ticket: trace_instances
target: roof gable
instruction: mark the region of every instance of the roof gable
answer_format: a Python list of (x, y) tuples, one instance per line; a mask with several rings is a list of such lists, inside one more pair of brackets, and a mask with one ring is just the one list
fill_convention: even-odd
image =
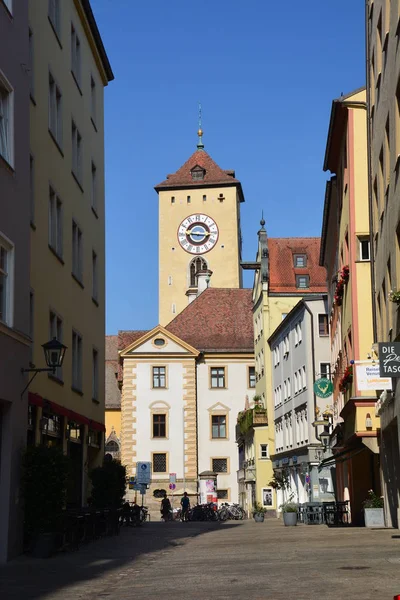
[[(225, 185), (231, 185), (236, 186), (240, 189), (241, 200), (245, 200), (243, 198), (240, 181), (236, 179), (234, 171), (228, 170), (222, 170), (209, 155), (205, 150), (196, 150), (190, 157), (175, 173), (168, 175), (166, 180), (155, 186), (156, 191), (167, 189), (184, 188), (196, 186)], [(192, 176), (192, 170), (199, 171), (199, 169), (204, 170), (204, 179), (194, 179)]]
[[(158, 325), (134, 341), (127, 347), (120, 351), (120, 358), (126, 358), (143, 354), (168, 355), (175, 354), (196, 356), (199, 354), (198, 350), (161, 326), (162, 325)], [(158, 344), (157, 340), (163, 341), (163, 344)]]

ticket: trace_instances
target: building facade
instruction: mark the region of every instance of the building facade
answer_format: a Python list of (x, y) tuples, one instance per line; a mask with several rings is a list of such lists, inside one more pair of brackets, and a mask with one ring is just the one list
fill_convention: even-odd
[(238, 456), (235, 438), (236, 416), (251, 388), (254, 364), (252, 338), (251, 290), (225, 289), (207, 288), (165, 328), (159, 325), (149, 332), (119, 332), (120, 348), (122, 399), (121, 411), (122, 436), (122, 461), (128, 468), (128, 476), (135, 477), (137, 461), (152, 462), (152, 479), (146, 502), (155, 516), (159, 516), (159, 501), (153, 497), (155, 490), (165, 490), (168, 494), (170, 472), (176, 475), (176, 489), (171, 494), (172, 500), (187, 490), (196, 504), (199, 493), (199, 480), (203, 473), (210, 473), (217, 481), (216, 495), (220, 501), (238, 502), (238, 486), (237, 482)]
[[(370, 192), (369, 198), (371, 221), (371, 254), (373, 269), (372, 283), (374, 326), (374, 342), (388, 342), (399, 341), (400, 329), (400, 315), (391, 292), (400, 290), (400, 208), (398, 198), (399, 189), (400, 147), (400, 59), (398, 52), (399, 3), (382, 0), (368, 0), (367, 5), (367, 87), (370, 147), (371, 155), (369, 177)], [(377, 413), (380, 418), (381, 435), (380, 440), (381, 469), (385, 507), (386, 525), (400, 527), (400, 427), (400, 389), (397, 378), (392, 378), (392, 391), (382, 392), (377, 407)]]
[(327, 186), (324, 210), (320, 264), (326, 267), (328, 276), (332, 377), (334, 389), (333, 400), (335, 429), (332, 438), (332, 449), (336, 457), (336, 480), (338, 500), (349, 500), (352, 522), (356, 524), (363, 523), (362, 503), (371, 489), (380, 494), (379, 467), (379, 451), (377, 439), (379, 420), (375, 415), (376, 392), (373, 387), (369, 389), (361, 373), (373, 368), (373, 333), (370, 260), (371, 256), (369, 214), (366, 198), (368, 194), (366, 93), (364, 88), (333, 101), (323, 170), (332, 172), (333, 177)]
[(275, 453), (271, 458), (273, 464), (275, 480), (281, 485), (277, 492), (277, 506), (290, 497), (298, 503), (329, 501), (334, 500), (334, 487), (330, 467), (320, 469), (320, 464), (325, 455), (324, 448), (317, 436), (317, 432), (313, 424), (318, 415), (332, 415), (332, 395), (322, 399), (315, 395), (314, 382), (321, 378), (330, 379), (330, 343), (326, 296), (310, 296), (298, 302), (269, 338), (272, 358), (272, 379), (274, 402)]
[[(275, 454), (275, 434), (272, 417), (274, 413), (274, 397), (272, 383), (272, 363), (271, 352), (268, 340), (271, 335), (301, 298), (313, 294), (326, 292), (325, 269), (319, 265), (320, 238), (268, 238), (263, 218), (258, 235), (258, 247), (255, 262), (242, 262), (242, 268), (255, 271), (253, 290), (253, 312), (256, 394), (267, 413), (268, 425), (253, 431), (257, 434), (257, 442), (252, 442), (252, 427), (247, 434), (247, 444), (257, 443), (257, 447), (248, 451), (254, 455), (255, 464), (251, 466), (250, 482), (245, 469), (240, 471), (241, 485), (254, 488), (248, 495), (258, 502), (264, 502), (265, 490), (273, 479), (273, 467), (270, 456)], [(275, 511), (277, 507), (276, 502), (276, 494), (272, 490), (272, 501), (266, 505), (268, 510)], [(268, 448), (268, 459), (261, 456), (261, 446)]]
[(21, 374), (21, 368), (29, 368), (30, 352), (29, 281), (29, 264), (30, 258), (29, 235), (30, 194), (29, 183), (29, 99), (30, 79), (29, 74), (28, 9), (26, 2), (12, 2), (8, 0), (0, 3), (0, 357), (0, 563), (21, 552), (22, 527), (21, 500), (19, 495), (20, 481), (20, 471), (19, 467), (21, 452), (26, 443), (27, 411), (27, 395), (20, 396), (27, 383), (27, 374)]
[(159, 198), (159, 323), (164, 326), (178, 314), (195, 298), (198, 291), (198, 272), (205, 270), (212, 271), (212, 286), (220, 288), (242, 288), (242, 281), (240, 264), (241, 250), (240, 206), (244, 199), (241, 183), (235, 178), (235, 172), (230, 170), (222, 170), (205, 151), (202, 141), (202, 132), (200, 129), (197, 149), (180, 169), (155, 187)]
[(55, 375), (40, 374), (30, 386), (28, 440), (30, 444), (56, 444), (63, 448), (70, 458), (72, 466), (68, 490), (68, 504), (79, 506), (87, 500), (88, 471), (102, 461), (104, 441), (104, 371), (105, 269), (104, 144), (104, 88), (114, 77), (88, 0), (29, 2), (29, 40), (31, 55), (30, 158), (31, 178), (31, 297), (32, 366), (43, 367), (42, 344), (54, 337), (67, 346), (64, 363)]

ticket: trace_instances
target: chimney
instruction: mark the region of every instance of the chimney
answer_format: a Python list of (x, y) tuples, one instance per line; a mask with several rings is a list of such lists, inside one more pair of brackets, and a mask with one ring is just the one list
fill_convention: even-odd
[(208, 269), (204, 269), (206, 270), (199, 270), (196, 274), (198, 286), (197, 292), (197, 296), (198, 296), (209, 287), (210, 280), (212, 273), (212, 271)]
[(186, 294), (188, 298), (188, 303), (189, 305), (192, 301), (196, 299), (197, 295), (197, 288), (192, 288), (194, 287), (190, 288), (186, 291)]

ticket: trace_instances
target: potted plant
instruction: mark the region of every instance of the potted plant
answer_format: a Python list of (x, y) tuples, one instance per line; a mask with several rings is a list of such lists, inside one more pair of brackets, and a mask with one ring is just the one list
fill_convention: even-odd
[(92, 485), (92, 490), (91, 495), (94, 507), (101, 509), (108, 508), (118, 509), (123, 505), (123, 501), (126, 491), (126, 467), (117, 460), (110, 457), (104, 457), (103, 465), (93, 469), (90, 473), (90, 478)]
[(384, 505), (383, 498), (376, 495), (372, 489), (368, 491), (368, 495), (367, 499), (363, 501), (364, 514), (365, 526), (369, 528), (381, 528), (385, 527), (384, 515), (384, 511), (383, 507)]
[(51, 556), (56, 549), (66, 498), (66, 489), (70, 463), (60, 447), (35, 446), (26, 448), (22, 461), (22, 475), (21, 484), (24, 503), (24, 536), (35, 557), (45, 558)]
[(283, 519), (285, 526), (296, 526), (297, 522), (298, 504), (293, 501), (293, 493), (286, 502), (279, 506), (283, 514)]
[(398, 305), (400, 305), (400, 291), (396, 291), (390, 290), (388, 297), (389, 301), (390, 301)]
[(255, 503), (252, 510), (253, 514), (253, 519), (254, 517), (255, 522), (264, 522), (265, 512), (266, 514), (267, 510), (261, 503), (257, 502), (255, 502)]

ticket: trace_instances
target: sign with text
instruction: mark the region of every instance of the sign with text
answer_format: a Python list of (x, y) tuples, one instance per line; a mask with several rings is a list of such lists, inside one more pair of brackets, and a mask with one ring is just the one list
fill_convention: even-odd
[(176, 473), (170, 473), (169, 476), (169, 480), (171, 484), (176, 484)]
[(395, 378), (400, 377), (400, 342), (389, 342), (385, 343), (379, 343), (380, 377), (390, 377)]
[(150, 484), (151, 480), (151, 463), (149, 462), (139, 462), (137, 463), (136, 472), (136, 481), (138, 484), (142, 484), (146, 485)]
[(333, 385), (331, 381), (329, 379), (325, 378), (320, 378), (314, 382), (314, 392), (318, 397), (323, 398), (328, 398), (333, 392)]
[(371, 391), (380, 390), (391, 390), (392, 386), (391, 378), (387, 377), (380, 377), (380, 364), (373, 364), (372, 361), (368, 364), (356, 364), (357, 389), (361, 390)]

